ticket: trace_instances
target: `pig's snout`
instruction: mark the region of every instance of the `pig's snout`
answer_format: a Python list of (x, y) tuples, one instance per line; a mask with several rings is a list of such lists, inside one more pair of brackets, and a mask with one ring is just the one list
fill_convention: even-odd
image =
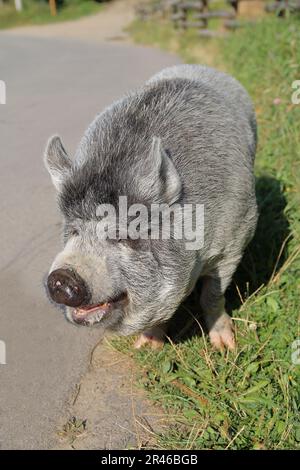
[(90, 298), (90, 294), (86, 285), (82, 278), (73, 270), (60, 268), (53, 271), (49, 274), (47, 281), (47, 287), (52, 300), (57, 303), (72, 307), (78, 307), (84, 304), (87, 304)]

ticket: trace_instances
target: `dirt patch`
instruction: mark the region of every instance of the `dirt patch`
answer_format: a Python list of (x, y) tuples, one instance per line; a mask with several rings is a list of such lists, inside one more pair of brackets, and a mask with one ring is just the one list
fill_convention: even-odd
[[(192, 45), (189, 49), (189, 54), (193, 62), (198, 63), (204, 64), (211, 67), (215, 67), (217, 59), (216, 60), (217, 54), (217, 47), (214, 42), (214, 40), (211, 40), (204, 45), (200, 41), (199, 44)], [(226, 72), (225, 66), (220, 60), (218, 56), (218, 69)]]
[(162, 430), (166, 421), (164, 413), (146, 400), (143, 392), (138, 389), (137, 382), (137, 375), (134, 363), (129, 357), (113, 350), (109, 343), (100, 342), (92, 351), (89, 369), (75, 389), (65, 414), (58, 426), (56, 449), (117, 449), (153, 447), (156, 441), (155, 437), (158, 430)]

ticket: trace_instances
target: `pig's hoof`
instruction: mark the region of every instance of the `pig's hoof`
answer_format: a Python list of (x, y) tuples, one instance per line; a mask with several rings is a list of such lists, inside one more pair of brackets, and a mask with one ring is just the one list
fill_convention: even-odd
[(225, 348), (233, 351), (235, 348), (235, 341), (233, 329), (233, 324), (231, 318), (225, 313), (223, 313), (210, 328), (209, 335), (212, 346), (216, 349), (221, 351)]
[(137, 340), (134, 344), (134, 349), (139, 349), (145, 346), (146, 345), (151, 347), (151, 349), (158, 350), (163, 348), (165, 334), (162, 328), (157, 327), (150, 330), (146, 331), (139, 336)]

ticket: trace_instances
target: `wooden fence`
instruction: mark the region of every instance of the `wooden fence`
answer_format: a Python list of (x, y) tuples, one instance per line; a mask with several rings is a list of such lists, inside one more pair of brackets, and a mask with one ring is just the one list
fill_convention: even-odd
[(276, 0), (272, 3), (268, 3), (266, 6), (266, 11), (269, 12), (275, 12), (279, 16), (284, 17), (287, 13), (288, 12), (292, 13), (300, 11), (300, 1), (298, 0)]
[(209, 29), (209, 22), (213, 19), (221, 19), (224, 27), (233, 28), (238, 26), (236, 18), (237, 14), (234, 8), (227, 10), (214, 10), (210, 9), (209, 0), (202, 0), (191, 2), (183, 2), (179, 0), (174, 0), (171, 4), (171, 18), (176, 28), (185, 29), (193, 27), (198, 29), (199, 35), (204, 36), (215, 36), (219, 33), (215, 30)]
[[(138, 17), (144, 21), (152, 17), (161, 16), (172, 21), (175, 27), (180, 30), (185, 30), (189, 28), (196, 28), (200, 36), (209, 37), (223, 35), (225, 30), (232, 30), (238, 28), (241, 24), (239, 20), (239, 8), (242, 0), (224, 0), (224, 9), (217, 9), (213, 8), (214, 0), (195, 0), (191, 1), (179, 0), (149, 0), (140, 4), (136, 9)], [(300, 11), (300, 0), (274, 0), (273, 3), (266, 2), (265, 9), (269, 12), (274, 12), (281, 16), (285, 16), (287, 9), (291, 12)], [(219, 19), (221, 28), (210, 28), (211, 20)]]

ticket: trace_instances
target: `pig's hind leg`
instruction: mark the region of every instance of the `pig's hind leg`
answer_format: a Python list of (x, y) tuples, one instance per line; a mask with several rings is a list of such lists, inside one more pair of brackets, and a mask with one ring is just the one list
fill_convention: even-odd
[(231, 281), (232, 276), (238, 263), (234, 263), (234, 265), (227, 265), (219, 268), (210, 275), (203, 278), (203, 282), (200, 299), (200, 304), (203, 311), (204, 319), (212, 345), (219, 350), (226, 348), (233, 350), (235, 349), (235, 341), (233, 329), (233, 323), (230, 317), (225, 310), (225, 299), (224, 295), (227, 288)]
[(151, 348), (155, 350), (160, 349), (163, 347), (166, 333), (166, 329), (164, 325), (162, 326), (156, 326), (149, 329), (143, 332), (138, 338), (134, 344), (134, 349), (139, 349), (146, 345), (151, 347)]

